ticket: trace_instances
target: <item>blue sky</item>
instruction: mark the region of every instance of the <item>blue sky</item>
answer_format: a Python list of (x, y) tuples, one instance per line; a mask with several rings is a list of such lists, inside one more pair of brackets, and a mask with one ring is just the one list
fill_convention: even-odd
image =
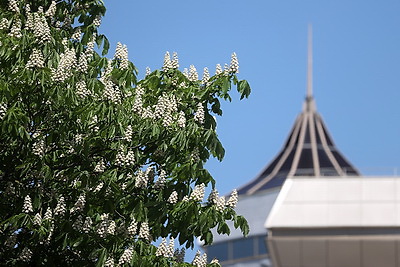
[(108, 36), (111, 43), (111, 56), (118, 40), (128, 46), (130, 59), (139, 69), (139, 77), (143, 77), (147, 65), (153, 70), (161, 67), (165, 51), (176, 51), (179, 55), (181, 70), (193, 63), (199, 71), (206, 67), (213, 71), (217, 63), (229, 63), (231, 53), (236, 52), (239, 58), (240, 70), (239, 78), (248, 80), (253, 90), (249, 99), (240, 101), (238, 96), (234, 94), (234, 102), (223, 105), (224, 115), (218, 118), (218, 132), (226, 150), (226, 155), (223, 163), (213, 160), (206, 165), (217, 180), (217, 186), (222, 193), (227, 193), (254, 178), (258, 173), (280, 150), (302, 106), (306, 88), (307, 54), (307, 27), (310, 22), (313, 26), (314, 90), (317, 106), (338, 148), (363, 174), (393, 174), (393, 170), (400, 167), (400, 1), (346, 0), (284, 0), (280, 1), (262, 0), (196, 0), (161, 0), (145, 1), (117, 0), (105, 1), (107, 12), (100, 30)]
[(400, 2), (389, 0), (382, 1), (308, 0), (266, 1), (258, 0), (238, 1), (234, 0), (170, 1), (159, 0), (151, 1), (118, 0), (105, 2), (107, 10), (101, 29), (109, 38), (112, 51), (118, 41), (128, 46), (130, 59), (139, 69), (139, 77), (143, 77), (146, 65), (154, 69), (161, 68), (165, 51), (175, 51), (179, 54), (181, 70), (193, 63), (199, 71), (208, 66), (213, 71), (217, 63), (229, 63), (231, 52), (237, 52), (240, 65), (240, 78), (248, 80), (252, 88), (252, 93), (249, 99), (242, 101), (235, 95), (233, 103), (224, 104), (224, 115), (218, 118), (218, 132), (226, 150), (226, 156), (223, 162), (212, 161), (207, 165), (215, 177), (220, 191), (226, 193), (252, 179), (279, 151), (301, 108), (306, 88), (307, 44), (307, 24), (313, 24), (314, 92), (318, 110), (323, 117), (338, 147), (347, 158), (365, 174), (393, 174), (393, 169), (400, 166)]

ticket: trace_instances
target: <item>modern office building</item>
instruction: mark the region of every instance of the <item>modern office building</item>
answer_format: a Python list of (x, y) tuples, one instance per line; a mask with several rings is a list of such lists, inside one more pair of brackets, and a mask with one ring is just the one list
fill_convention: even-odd
[(243, 238), (241, 232), (233, 229), (230, 236), (220, 236), (215, 233), (214, 244), (205, 248), (209, 258), (218, 258), (222, 266), (237, 267), (394, 267), (400, 267), (400, 179), (396, 177), (362, 177), (354, 166), (339, 152), (323, 121), (316, 108), (312, 90), (312, 53), (310, 33), (309, 39), (307, 92), (302, 111), (296, 120), (282, 149), (271, 163), (266, 166), (255, 179), (239, 188), (239, 201), (236, 209), (238, 214), (244, 215), (249, 222), (250, 234), (247, 238)]

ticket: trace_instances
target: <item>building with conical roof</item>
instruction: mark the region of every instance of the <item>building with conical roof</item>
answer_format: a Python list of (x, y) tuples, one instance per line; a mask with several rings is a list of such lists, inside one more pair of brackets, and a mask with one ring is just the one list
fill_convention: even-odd
[(277, 187), (281, 187), (286, 178), (298, 176), (310, 176), (314, 177), (327, 176), (358, 176), (359, 172), (350, 163), (339, 151), (335, 145), (320, 115), (317, 111), (315, 101), (312, 92), (312, 56), (311, 29), (309, 35), (307, 92), (303, 106), (303, 111), (299, 114), (281, 151), (271, 163), (267, 165), (255, 179), (238, 190), (239, 194), (251, 195), (257, 192)]
[(257, 266), (271, 266), (270, 251), (266, 245), (267, 231), (264, 224), (279, 193), (284, 182), (288, 179), (306, 177), (310, 178), (331, 177), (358, 177), (360, 172), (340, 153), (328, 131), (326, 126), (317, 110), (313, 95), (312, 80), (312, 61), (311, 28), (309, 34), (307, 92), (301, 113), (298, 116), (282, 149), (274, 159), (251, 181), (238, 189), (239, 201), (236, 209), (237, 213), (245, 216), (249, 223), (251, 233), (244, 239), (239, 231), (233, 230), (230, 236), (220, 236), (215, 233), (213, 245), (204, 248), (210, 258), (218, 258), (223, 266), (244, 266), (248, 267)]

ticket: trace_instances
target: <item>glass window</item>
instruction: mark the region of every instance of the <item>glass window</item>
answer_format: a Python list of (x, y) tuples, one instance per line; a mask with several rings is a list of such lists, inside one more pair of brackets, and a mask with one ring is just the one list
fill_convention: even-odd
[(220, 243), (216, 243), (207, 247), (207, 255), (209, 259), (217, 258), (220, 261), (224, 261), (228, 260), (228, 243), (226, 242), (222, 242)]
[(242, 258), (251, 257), (255, 255), (254, 250), (254, 239), (252, 238), (245, 238), (237, 240), (236, 240), (232, 242), (233, 244), (233, 259), (237, 259)]
[(259, 236), (258, 238), (257, 236), (258, 242), (258, 253), (259, 255), (266, 254), (268, 253), (268, 249), (266, 245), (266, 236)]

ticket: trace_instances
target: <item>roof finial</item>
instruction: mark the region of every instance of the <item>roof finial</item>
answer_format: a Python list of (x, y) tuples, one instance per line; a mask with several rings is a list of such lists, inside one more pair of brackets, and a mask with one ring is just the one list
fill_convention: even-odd
[(313, 66), (312, 53), (312, 26), (310, 23), (308, 26), (308, 64), (307, 83), (307, 99), (311, 99), (313, 94), (312, 89), (313, 91), (312, 80), (312, 74)]

